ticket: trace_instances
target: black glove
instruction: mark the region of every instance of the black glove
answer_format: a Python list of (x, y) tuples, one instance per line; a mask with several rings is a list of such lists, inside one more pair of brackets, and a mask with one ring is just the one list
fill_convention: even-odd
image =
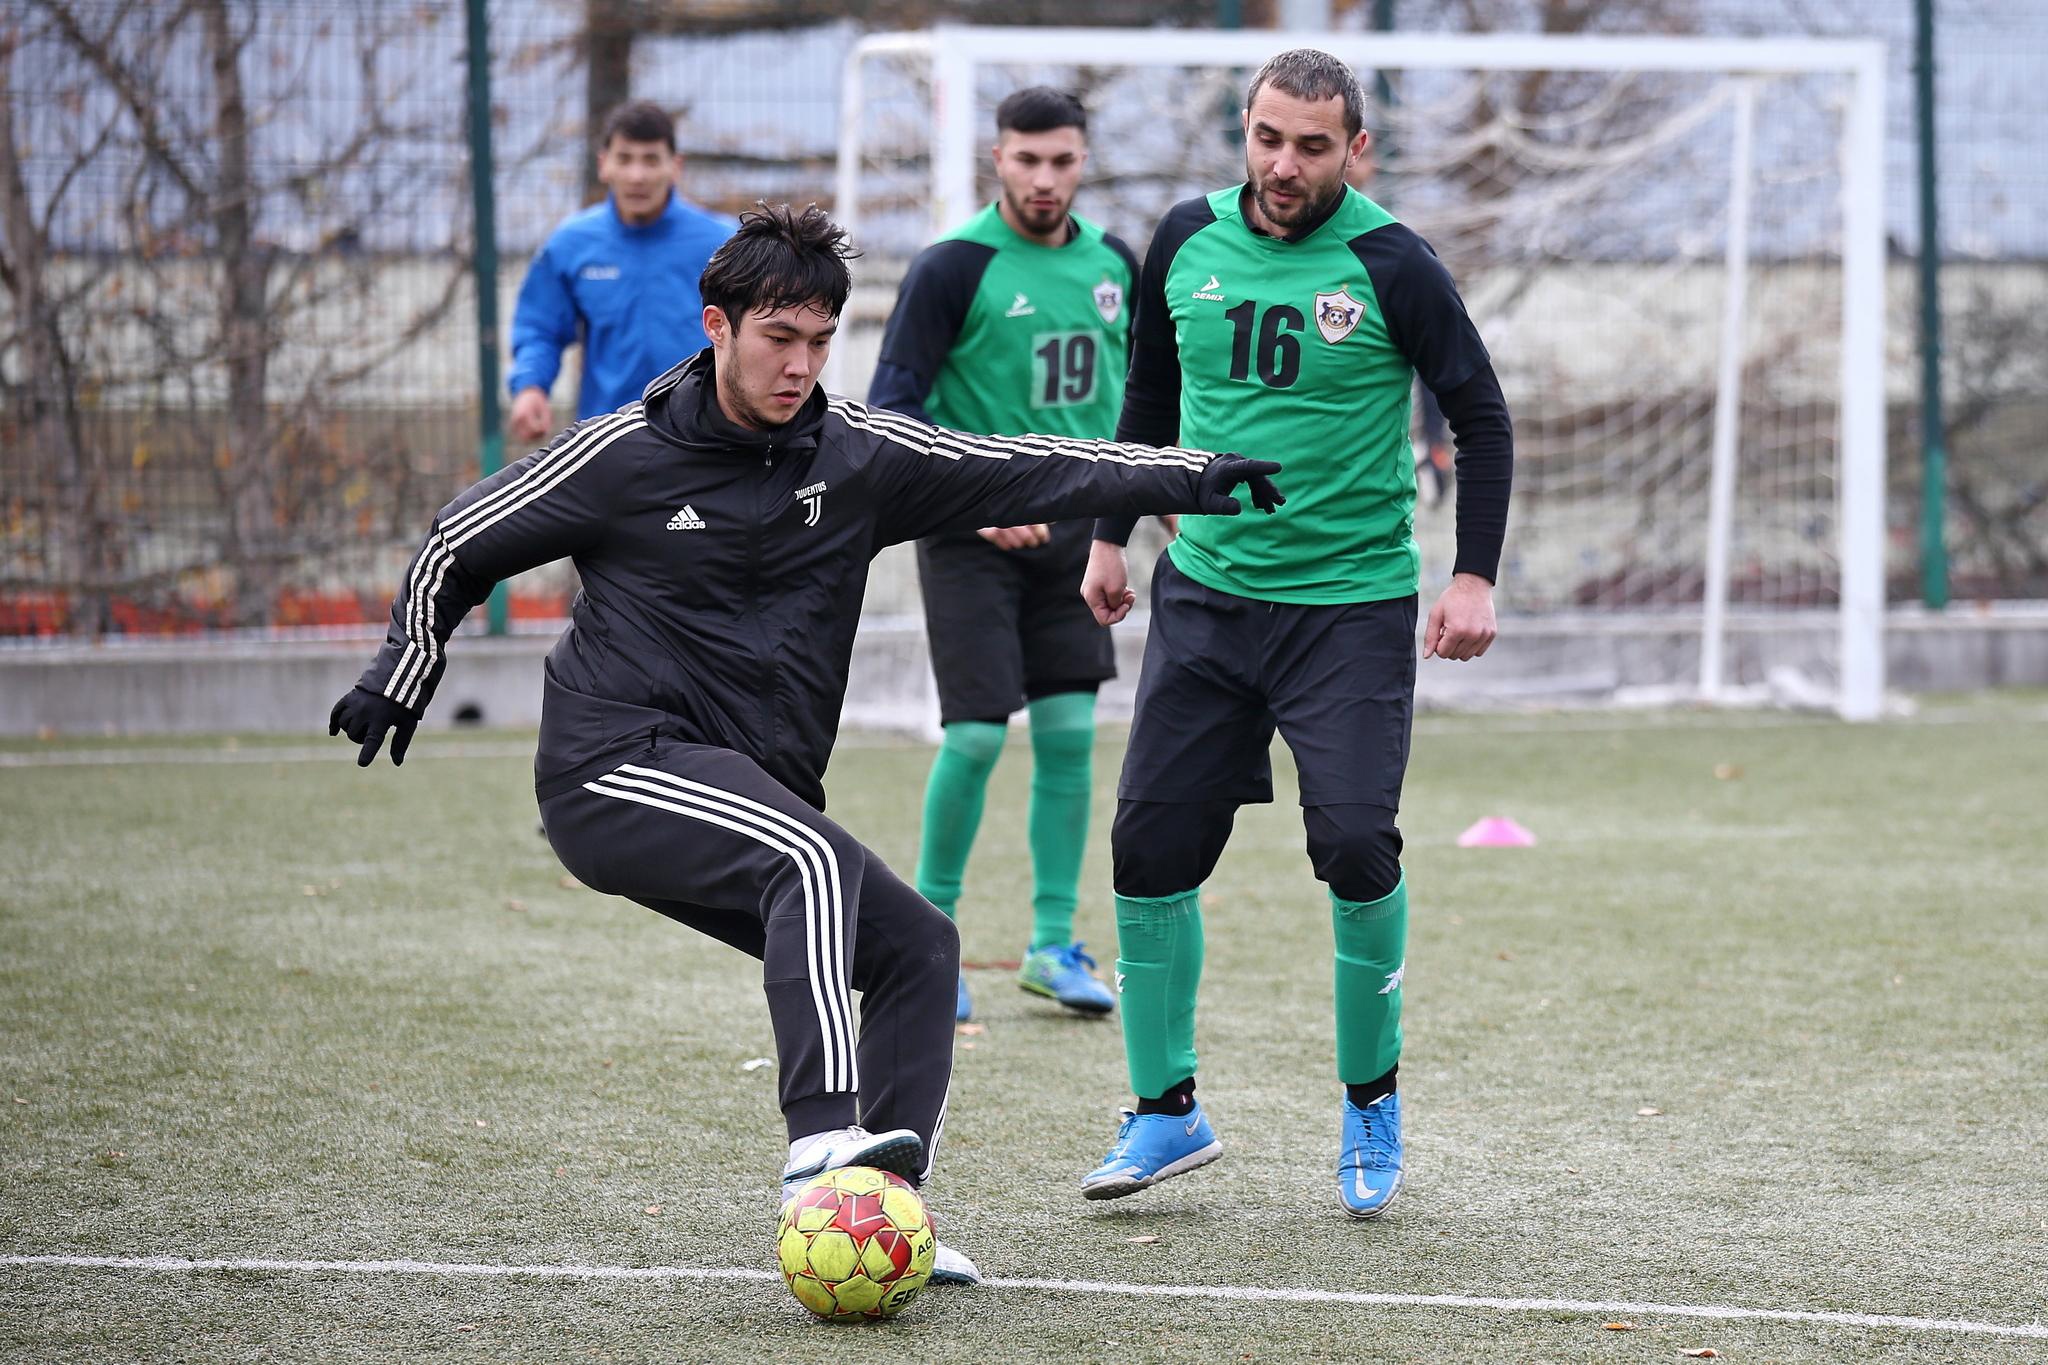
[(413, 712), (379, 693), (357, 686), (335, 704), (330, 716), (330, 736), (345, 733), (350, 740), (362, 745), (357, 761), (359, 766), (366, 767), (373, 762), (387, 734), (391, 735), (391, 759), (394, 765), (401, 765), (418, 723), (418, 718)]
[(1197, 490), (1202, 512), (1213, 515), (1237, 515), (1243, 508), (1231, 491), (1240, 483), (1244, 484), (1254, 505), (1269, 514), (1287, 500), (1268, 476), (1280, 471), (1281, 465), (1271, 461), (1246, 458), (1233, 453), (1225, 453), (1213, 458), (1199, 476)]

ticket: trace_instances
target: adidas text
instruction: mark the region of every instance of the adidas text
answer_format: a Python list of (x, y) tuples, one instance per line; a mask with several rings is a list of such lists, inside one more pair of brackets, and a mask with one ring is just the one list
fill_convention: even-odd
[(688, 504), (675, 513), (666, 524), (666, 529), (673, 531), (705, 529), (706, 524)]

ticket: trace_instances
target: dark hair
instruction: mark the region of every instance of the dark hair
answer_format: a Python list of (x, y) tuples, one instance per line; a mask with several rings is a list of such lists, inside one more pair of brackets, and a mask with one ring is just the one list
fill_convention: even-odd
[(1270, 84), (1276, 90), (1302, 100), (1319, 102), (1340, 96), (1344, 103), (1344, 121), (1347, 137), (1355, 137), (1363, 126), (1365, 100), (1355, 75), (1349, 66), (1330, 54), (1314, 48), (1299, 48), (1280, 53), (1269, 59), (1252, 78), (1246, 100), (1247, 112), (1263, 87)]
[(999, 136), (1002, 132), (1038, 133), (1065, 127), (1076, 127), (1085, 137), (1087, 130), (1087, 112), (1080, 100), (1073, 94), (1053, 87), (1040, 85), (1017, 90), (1005, 98), (996, 108), (996, 125)]
[(741, 214), (738, 230), (711, 256), (699, 279), (701, 301), (722, 310), (737, 331), (742, 318), (754, 312), (809, 304), (836, 318), (844, 308), (852, 284), (846, 260), (858, 254), (847, 244), (845, 230), (814, 204), (799, 212), (788, 204), (770, 205), (757, 201), (757, 208)]
[(601, 152), (616, 138), (645, 143), (658, 142), (665, 144), (671, 153), (677, 150), (674, 120), (664, 109), (651, 101), (635, 100), (620, 105), (607, 114), (596, 145)]

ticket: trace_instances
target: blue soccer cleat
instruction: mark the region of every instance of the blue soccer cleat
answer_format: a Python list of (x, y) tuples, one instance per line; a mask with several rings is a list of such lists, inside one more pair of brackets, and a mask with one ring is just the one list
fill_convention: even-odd
[(1094, 1200), (1120, 1198), (1215, 1161), (1224, 1150), (1198, 1101), (1188, 1115), (1140, 1114), (1125, 1109), (1117, 1140), (1101, 1164), (1081, 1179), (1083, 1198)]
[(972, 1003), (970, 993), (963, 973), (958, 980), (956, 1003), (956, 1022), (969, 1022), (972, 1017)]
[(1053, 999), (1063, 1006), (1079, 1013), (1098, 1016), (1112, 1012), (1116, 1003), (1114, 995), (1092, 972), (1096, 961), (1083, 951), (1084, 944), (1051, 945), (1029, 951), (1020, 967), (1018, 982), (1025, 991)]
[(1358, 1220), (1376, 1218), (1386, 1210), (1399, 1191), (1404, 1176), (1399, 1093), (1391, 1093), (1361, 1108), (1347, 1098), (1343, 1103), (1341, 1149), (1337, 1168), (1339, 1197), (1347, 1213)]

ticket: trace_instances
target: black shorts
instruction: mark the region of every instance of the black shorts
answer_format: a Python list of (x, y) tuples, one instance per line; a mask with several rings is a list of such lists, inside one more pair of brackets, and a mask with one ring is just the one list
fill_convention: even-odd
[(1269, 746), (1276, 727), (1296, 758), (1302, 805), (1371, 804), (1397, 810), (1409, 751), (1417, 660), (1417, 597), (1354, 604), (1302, 605), (1266, 602), (1219, 592), (1186, 577), (1162, 554), (1153, 577), (1151, 619), (1119, 790), (1121, 799), (1151, 802), (1267, 802), (1273, 798)]
[(1113, 643), (1108, 628), (1099, 625), (1079, 595), (1092, 539), (1092, 523), (1083, 520), (1055, 524), (1047, 545), (1004, 552), (970, 531), (919, 541), (917, 554), (931, 656), (943, 723), (1004, 718), (1046, 691), (1048, 684), (1092, 685), (1116, 676)]

